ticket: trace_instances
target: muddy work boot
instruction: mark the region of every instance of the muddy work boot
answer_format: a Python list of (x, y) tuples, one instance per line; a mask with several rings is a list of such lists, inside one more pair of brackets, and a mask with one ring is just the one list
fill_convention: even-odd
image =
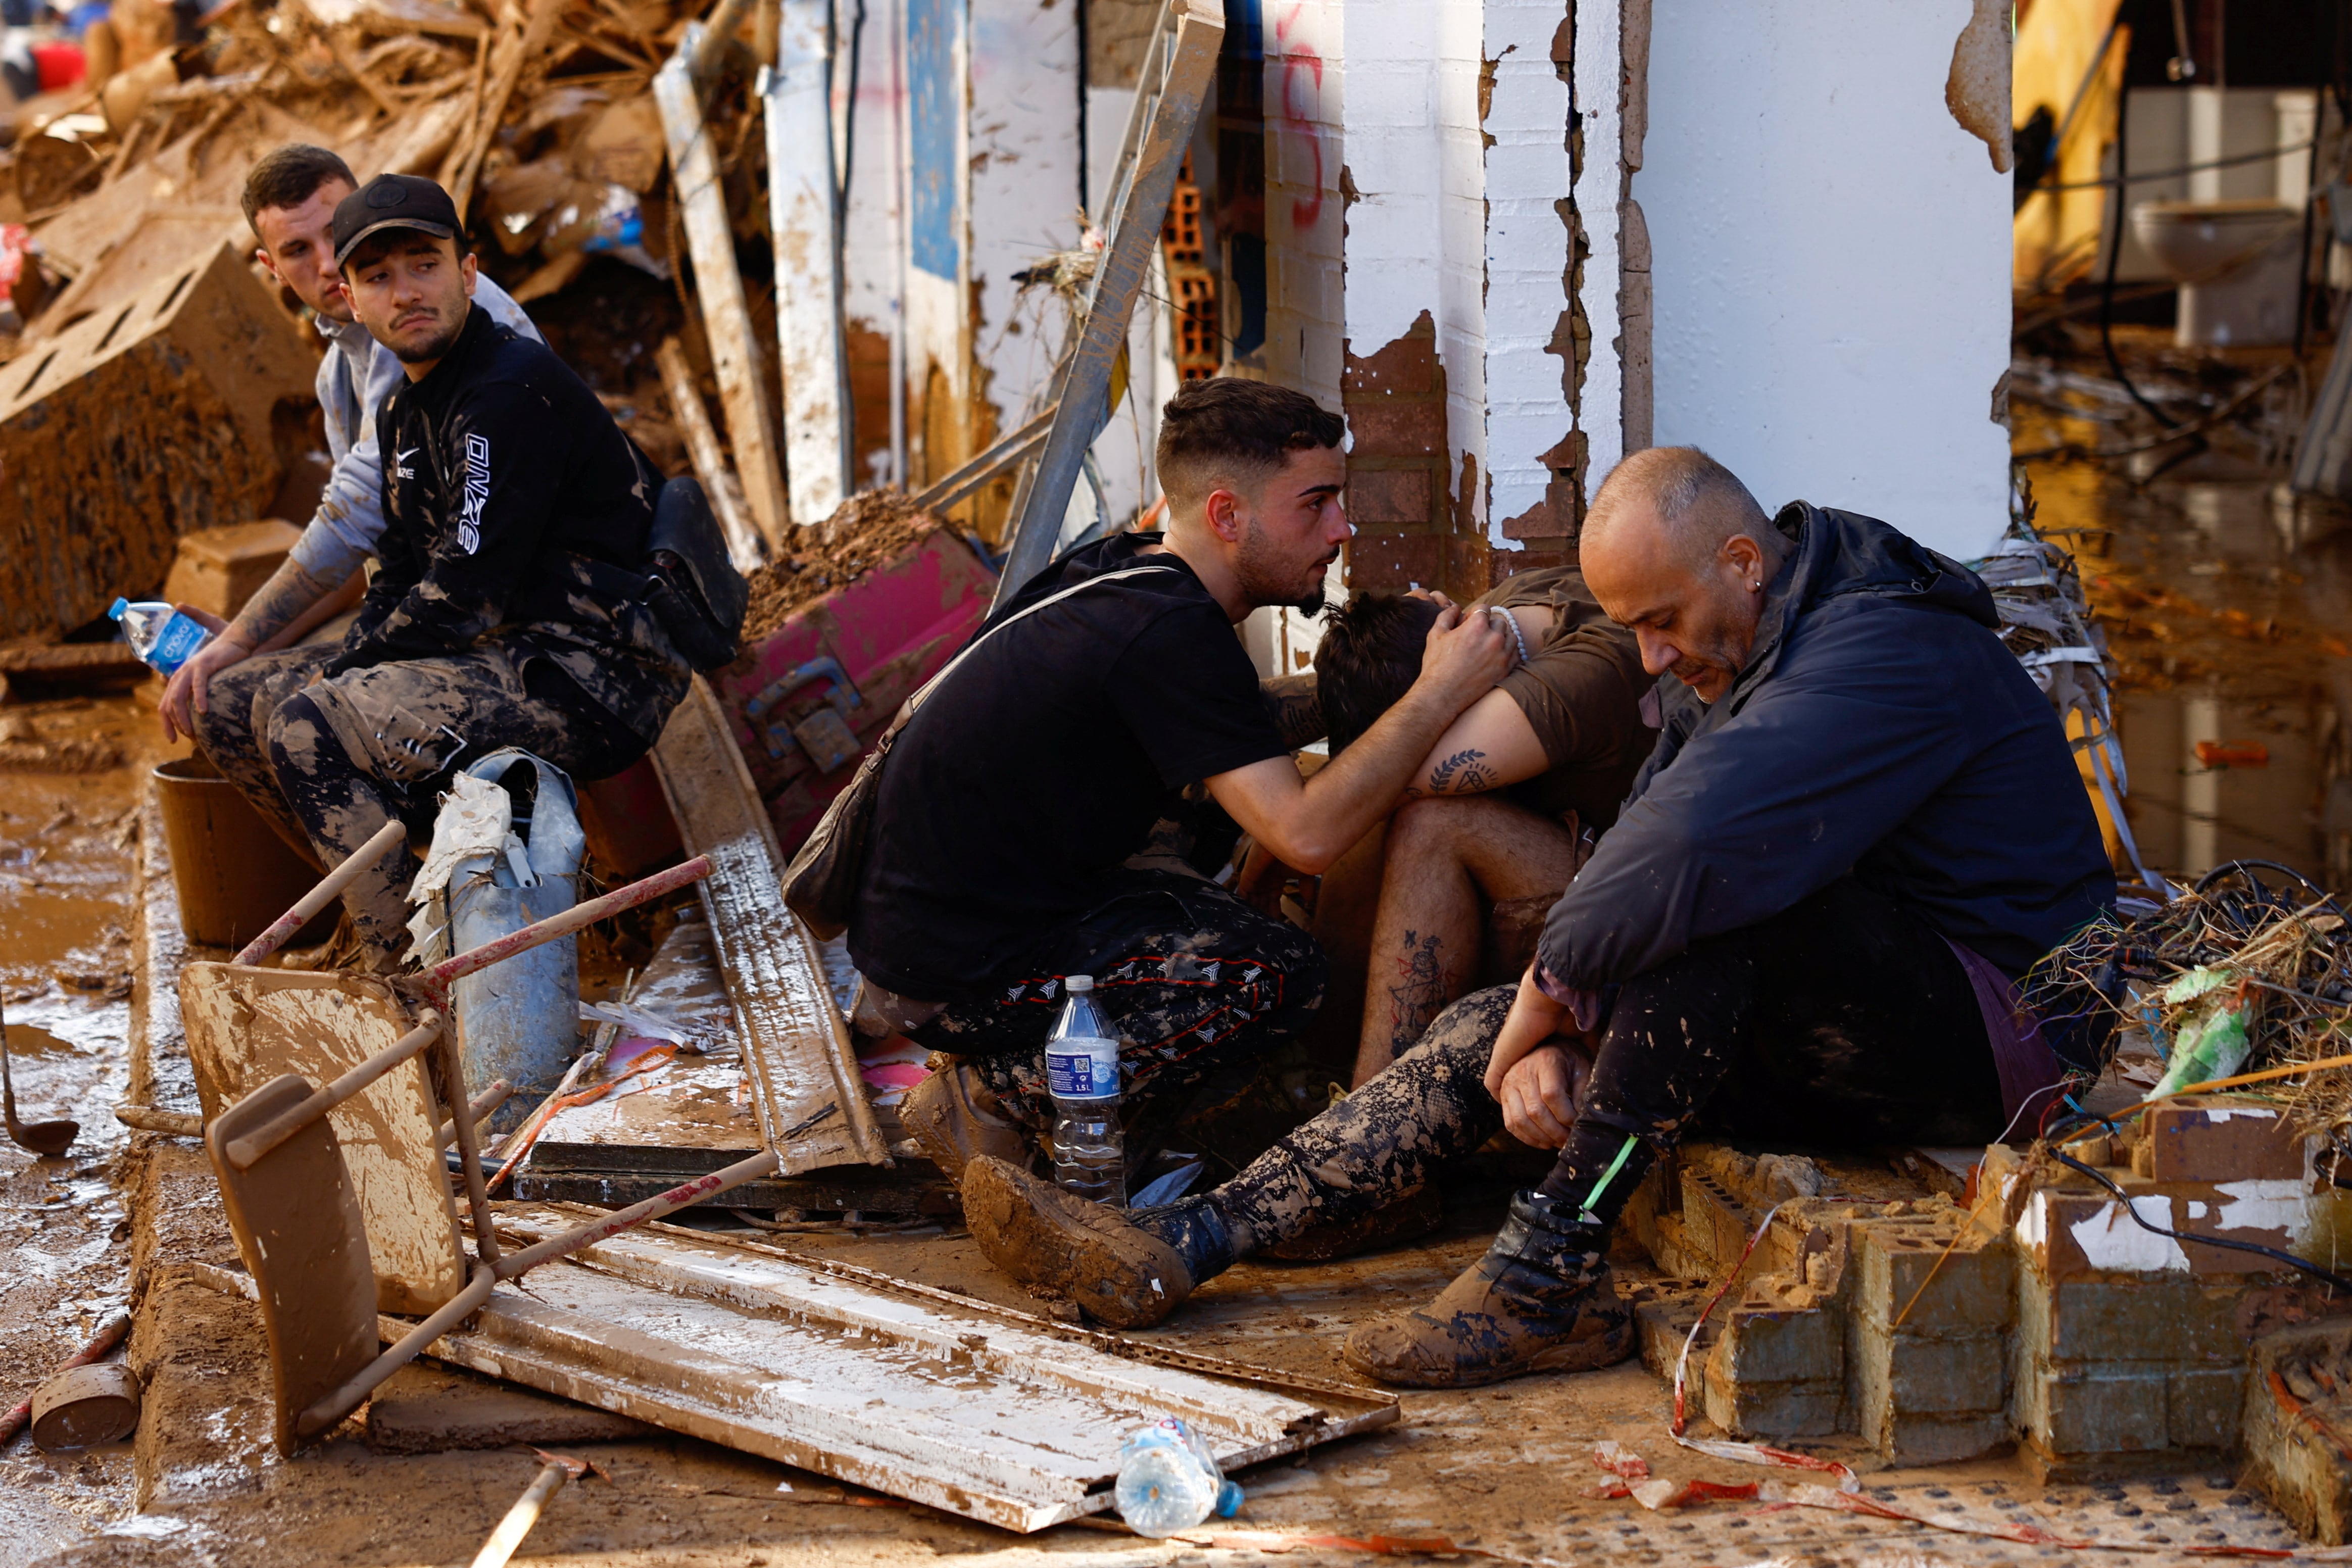
[(998, 1268), (1022, 1283), (1045, 1287), (1068, 1296), (1087, 1315), (1118, 1330), (1146, 1328), (1163, 1321), (1201, 1283), (1234, 1262), (1234, 1248), (1221, 1214), (1205, 1196), (1130, 1214), (1081, 1199), (1010, 1162), (982, 1156), (966, 1166), (961, 1186), (964, 1218), (981, 1249)]
[(899, 1105), (900, 1122), (951, 1184), (961, 1184), (965, 1168), (972, 1159), (986, 1156), (1024, 1164), (1033, 1152), (1028, 1132), (1003, 1112), (1002, 1106), (969, 1064), (940, 1068), (908, 1090)]
[(1508, 1219), (1486, 1255), (1424, 1309), (1370, 1321), (1349, 1334), (1342, 1352), (1349, 1365), (1386, 1384), (1432, 1388), (1476, 1386), (1538, 1371), (1585, 1371), (1611, 1365), (1630, 1356), (1638, 1345), (1633, 1313), (1619, 1298), (1605, 1263), (1605, 1227), (1577, 1221), (1577, 1205), (1523, 1190), (1513, 1198)]

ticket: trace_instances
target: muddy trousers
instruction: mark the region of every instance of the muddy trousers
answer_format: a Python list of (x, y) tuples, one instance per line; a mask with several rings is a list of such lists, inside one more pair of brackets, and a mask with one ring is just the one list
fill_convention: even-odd
[[(2000, 1093), (1990, 1045), (1966, 972), (1941, 937), (1917, 913), (1847, 879), (1759, 924), (1708, 941), (1621, 987), (1601, 1037), (1589, 1093), (1541, 1194), (1582, 1205), (1631, 1136), (1633, 1151), (1590, 1206), (1590, 1245), (1595, 1252), (1644, 1173), (1702, 1117), (1710, 1128), (1791, 1148), (1872, 1145), (1903, 1139), (1941, 1144), (1989, 1142), (2002, 1132)], [(1502, 1111), (1482, 1079), (1517, 987), (1501, 985), (1466, 996), (1443, 1013), (1415, 1047), (1344, 1100), (1290, 1134), (1213, 1194), (1242, 1257), (1323, 1223), (1353, 1220), (1423, 1186), (1449, 1162), (1474, 1152), (1502, 1128)]]
[[(197, 736), (211, 761), (267, 816), (294, 826), (327, 867), (341, 862), (396, 817), (416, 837), (428, 836), (438, 788), (454, 767), (504, 747), (520, 747), (586, 783), (629, 766), (646, 748), (542, 660), (521, 668), (502, 647), (490, 643), (449, 658), (387, 663), (314, 680), (335, 649), (299, 649), (250, 659), (214, 678), (209, 692), (211, 712), (198, 720)], [(378, 967), (386, 967), (407, 946), (405, 891), (415, 868), (410, 855), (395, 850), (367, 868), (342, 895), (355, 931)]]
[(1172, 872), (1125, 869), (1109, 892), (1084, 915), (1041, 938), (1017, 973), (983, 999), (950, 1005), (908, 1034), (919, 1044), (971, 1064), (1008, 1113), (1035, 1131), (1050, 1128), (1052, 1112), (1045, 1078), (1044, 1047), (1066, 1000), (1061, 980), (1073, 973), (1093, 975), (1095, 1001), (1122, 1041), (1123, 1117), (1131, 1133), (1130, 1157), (1143, 1157), (1181, 1112), (1192, 1090), (1219, 1068), (1258, 1058), (1303, 1029), (1321, 1002), (1328, 973), (1327, 959), (1311, 936), (1288, 921), (1264, 915), (1213, 883)]

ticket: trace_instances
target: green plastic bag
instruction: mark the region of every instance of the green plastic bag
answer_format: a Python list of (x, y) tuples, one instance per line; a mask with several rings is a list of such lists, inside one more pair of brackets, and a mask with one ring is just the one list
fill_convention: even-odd
[[(2251, 1049), (2248, 1036), (2251, 1009), (2220, 997), (2178, 1027), (2165, 1074), (2149, 1094), (2150, 1100), (2176, 1093), (2186, 1086), (2233, 1076), (2243, 1067)], [(2174, 1007), (2232, 985), (2238, 977), (2227, 969), (2206, 966), (2192, 970), (2172, 982), (2162, 993), (2163, 1002)]]

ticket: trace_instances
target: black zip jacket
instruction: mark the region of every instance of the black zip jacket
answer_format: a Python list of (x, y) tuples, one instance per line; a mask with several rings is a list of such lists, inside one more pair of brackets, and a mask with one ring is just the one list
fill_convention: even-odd
[(1644, 973), (1701, 942), (1777, 914), (1846, 874), (1914, 907), (1944, 935), (1970, 948), (2013, 978), (2116, 899), (2111, 864), (2061, 724), (2048, 700), (1992, 630), (1999, 623), (1990, 593), (1974, 574), (1873, 518), (1792, 502), (1774, 521), (1797, 545), (1769, 589), (1749, 663), (1711, 708), (1671, 675), (1657, 683), (1666, 722), (1618, 821), (1549, 917), (1538, 957), (1557, 982), (1591, 990)]
[(662, 480), (579, 377), (551, 352), (474, 309), (450, 351), (424, 379), (401, 387), (379, 410), (385, 530), (378, 546), (382, 565), (330, 675), (392, 661), (457, 657), (489, 640), (504, 640), (520, 666), (542, 658), (557, 666), (596, 705), (650, 745), (685, 690), (691, 673), (633, 589)]

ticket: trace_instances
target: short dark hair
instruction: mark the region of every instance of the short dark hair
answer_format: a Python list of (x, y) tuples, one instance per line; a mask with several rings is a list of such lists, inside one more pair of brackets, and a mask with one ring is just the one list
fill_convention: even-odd
[(1388, 709), (1403, 697), (1420, 675), (1426, 636), (1442, 611), (1433, 601), (1376, 591), (1357, 594), (1345, 606), (1326, 611), (1328, 624), (1314, 658), (1318, 694), (1331, 752), (1335, 755), (1363, 734)]
[(1337, 447), (1346, 436), (1345, 421), (1300, 392), (1265, 383), (1227, 375), (1187, 383), (1163, 407), (1155, 456), (1159, 481), (1172, 503), (1187, 504), (1203, 498), (1221, 482), (1255, 484), (1279, 469), (1291, 451)]
[(298, 143), (277, 148), (256, 162), (248, 172), (243, 190), (242, 207), (249, 226), (258, 238), (257, 213), (265, 208), (292, 208), (308, 201), (330, 180), (340, 180), (356, 188), (359, 184), (344, 160), (330, 149)]

